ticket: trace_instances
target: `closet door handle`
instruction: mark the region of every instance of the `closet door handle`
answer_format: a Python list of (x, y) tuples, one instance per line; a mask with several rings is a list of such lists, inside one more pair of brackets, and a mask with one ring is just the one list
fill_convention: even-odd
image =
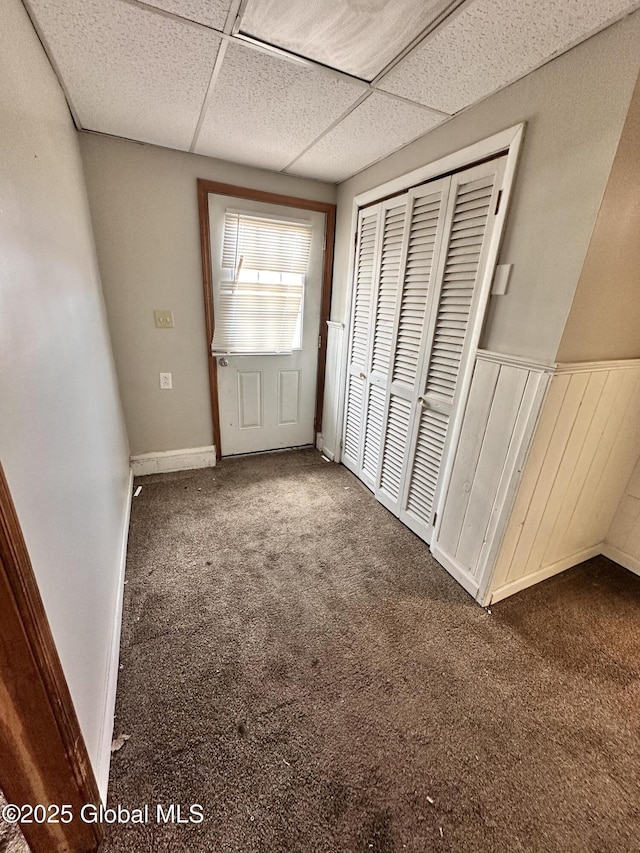
[(359, 375), (359, 378), (362, 379), (366, 379), (366, 375), (365, 374), (361, 372)]

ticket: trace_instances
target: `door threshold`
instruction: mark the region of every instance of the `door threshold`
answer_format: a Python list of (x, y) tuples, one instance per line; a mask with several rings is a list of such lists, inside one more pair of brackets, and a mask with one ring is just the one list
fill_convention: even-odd
[(311, 443), (306, 444), (281, 448), (277, 448), (269, 450), (262, 450), (243, 453), (223, 455), (221, 457), (221, 461), (228, 459), (234, 459), (252, 456), (282, 453), (295, 450), (311, 449), (315, 449), (315, 445)]

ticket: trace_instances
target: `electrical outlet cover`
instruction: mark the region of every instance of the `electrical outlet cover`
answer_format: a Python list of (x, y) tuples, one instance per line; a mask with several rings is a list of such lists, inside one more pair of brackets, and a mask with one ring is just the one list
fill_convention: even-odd
[(168, 329), (174, 327), (174, 320), (172, 311), (166, 310), (154, 310), (154, 315), (155, 325), (157, 328)]

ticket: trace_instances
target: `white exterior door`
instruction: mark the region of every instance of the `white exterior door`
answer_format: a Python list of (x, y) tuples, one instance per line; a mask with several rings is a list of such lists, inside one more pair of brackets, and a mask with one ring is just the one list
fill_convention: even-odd
[(443, 465), (450, 442), (450, 420), (460, 396), (460, 375), (473, 360), (489, 292), (478, 285), (485, 279), (487, 255), (504, 173), (505, 157), (438, 179), (361, 211), (358, 225), (342, 461), (374, 491), (378, 499), (421, 537), (430, 543)]
[(304, 292), (298, 338), (292, 351), (286, 354), (249, 353), (248, 354), (217, 354), (218, 395), (221, 437), (221, 455), (226, 456), (315, 444), (314, 428), (324, 237), (324, 214), (211, 194), (209, 200), (212, 276), (214, 292), (214, 325), (216, 321), (216, 306), (221, 282), (229, 282), (235, 272), (222, 266), (225, 212), (231, 209), (284, 222), (307, 220), (311, 227), (311, 241), (307, 271), (304, 277)]

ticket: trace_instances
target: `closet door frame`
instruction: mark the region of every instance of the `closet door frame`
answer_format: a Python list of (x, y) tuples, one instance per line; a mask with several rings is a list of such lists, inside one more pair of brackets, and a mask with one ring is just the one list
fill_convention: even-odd
[[(421, 184), (473, 166), (484, 160), (506, 154), (505, 168), (498, 211), (489, 241), (484, 269), (481, 279), (477, 283), (481, 302), (487, 303), (513, 188), (517, 164), (524, 134), (525, 124), (520, 123), (454, 153), (354, 197), (352, 211), (351, 232), (352, 250), (350, 254), (347, 290), (345, 331), (351, 338), (354, 291), (354, 277), (359, 215), (363, 208), (372, 206), (391, 196), (399, 195)], [(460, 435), (464, 411), (468, 395), (475, 356), (485, 315), (485, 311), (476, 313), (469, 343), (461, 364), (458, 380), (459, 386), (452, 409), (446, 451), (443, 457), (435, 506), (436, 523), (433, 527), (435, 540), (441, 520), (440, 507), (450, 479), (453, 460)], [(340, 374), (340, 407), (337, 417), (341, 439), (335, 461), (341, 461), (345, 421), (345, 399), (349, 365), (348, 354), (344, 353)]]

